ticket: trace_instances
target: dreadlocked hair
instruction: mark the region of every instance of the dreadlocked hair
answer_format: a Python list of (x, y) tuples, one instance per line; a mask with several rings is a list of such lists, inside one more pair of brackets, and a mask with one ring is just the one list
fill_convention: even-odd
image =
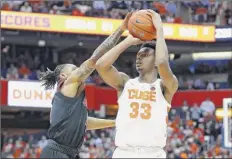
[(62, 65), (58, 65), (55, 69), (54, 71), (51, 71), (48, 67), (46, 72), (42, 72), (40, 75), (40, 82), (41, 80), (43, 84), (41, 85), (45, 87), (45, 90), (53, 89), (58, 81), (59, 80), (59, 76), (61, 72), (61, 71), (64, 67), (65, 66), (63, 63)]

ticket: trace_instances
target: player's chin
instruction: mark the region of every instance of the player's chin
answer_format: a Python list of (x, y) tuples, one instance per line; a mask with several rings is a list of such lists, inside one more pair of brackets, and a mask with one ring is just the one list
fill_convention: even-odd
[(137, 72), (140, 72), (138, 73), (142, 72), (142, 68), (140, 67), (136, 67)]

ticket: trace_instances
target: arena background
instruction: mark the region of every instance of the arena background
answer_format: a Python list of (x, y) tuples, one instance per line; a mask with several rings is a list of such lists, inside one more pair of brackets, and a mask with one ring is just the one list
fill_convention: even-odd
[[(127, 12), (136, 9), (152, 9), (160, 13), (164, 24), (164, 32), (169, 50), (171, 67), (179, 81), (179, 90), (174, 96), (169, 117), (168, 139), (166, 149), (169, 158), (193, 158), (197, 157), (206, 158), (210, 157), (219, 158), (232, 158), (231, 148), (232, 144), (232, 124), (231, 120), (232, 110), (231, 88), (232, 84), (232, 54), (231, 50), (232, 34), (232, 6), (231, 1), (204, 0), (182, 1), (91, 1), (63, 0), (65, 1), (24, 0), (22, 1), (1, 1), (1, 153), (2, 157), (15, 158), (38, 158), (43, 147), (46, 143), (46, 130), (49, 126), (49, 112), (54, 91), (43, 91), (38, 81), (39, 73), (47, 68), (54, 69), (57, 64), (64, 63), (72, 63), (78, 65), (88, 58), (97, 46), (111, 33), (117, 28)], [(90, 116), (102, 118), (115, 118), (117, 112), (116, 91), (105, 84), (95, 71), (88, 79), (86, 89), (88, 107)], [(94, 131), (87, 131), (84, 143), (80, 154), (82, 158), (110, 158), (115, 147), (114, 142), (115, 128)], [(135, 54), (139, 47), (134, 47), (128, 49), (117, 61), (115, 65), (120, 71), (124, 71), (132, 77), (136, 77), (135, 64)], [(126, 31), (122, 39), (128, 34)]]

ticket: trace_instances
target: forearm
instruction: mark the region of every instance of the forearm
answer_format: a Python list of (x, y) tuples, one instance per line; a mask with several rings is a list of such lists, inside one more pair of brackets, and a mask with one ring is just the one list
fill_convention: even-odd
[(87, 126), (87, 130), (101, 129), (103, 128), (114, 127), (115, 125), (115, 121), (113, 120), (100, 119), (91, 117), (88, 117)]
[(90, 60), (91, 60), (96, 63), (99, 58), (100, 58), (107, 52), (116, 45), (118, 41), (120, 38), (120, 37), (124, 31), (120, 26), (118, 29), (105, 40), (94, 52), (90, 58)]
[(168, 50), (165, 40), (163, 30), (163, 28), (159, 28), (161, 29), (157, 29), (157, 33), (156, 46), (156, 63), (158, 67), (160, 63), (161, 64), (168, 62)]
[(97, 48), (89, 59), (82, 63), (80, 67), (73, 72), (74, 78), (75, 78), (74, 81), (82, 81), (86, 79), (95, 69), (97, 60), (114, 46), (118, 41), (121, 35), (124, 31), (120, 26), (116, 31), (112, 34)]
[(130, 45), (127, 41), (126, 39), (124, 40), (120, 43), (114, 47), (104, 55), (97, 61), (97, 67), (98, 71), (99, 69), (103, 70), (102, 69), (106, 70), (109, 69), (118, 58)]
[(157, 31), (157, 35), (156, 52), (156, 66), (157, 64), (159, 74), (162, 80), (162, 84), (168, 89), (169, 93), (173, 95), (176, 91), (178, 88), (178, 81), (177, 79), (172, 72), (171, 68), (170, 68), (168, 56), (168, 51), (164, 36), (163, 31), (163, 29)]

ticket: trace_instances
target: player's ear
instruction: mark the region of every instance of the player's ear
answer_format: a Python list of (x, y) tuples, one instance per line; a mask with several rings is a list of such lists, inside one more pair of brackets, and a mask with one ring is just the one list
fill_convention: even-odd
[(67, 79), (68, 78), (67, 74), (63, 73), (60, 73), (59, 78), (59, 79), (63, 81)]
[(158, 67), (155, 61), (155, 65), (154, 65), (157, 70)]

